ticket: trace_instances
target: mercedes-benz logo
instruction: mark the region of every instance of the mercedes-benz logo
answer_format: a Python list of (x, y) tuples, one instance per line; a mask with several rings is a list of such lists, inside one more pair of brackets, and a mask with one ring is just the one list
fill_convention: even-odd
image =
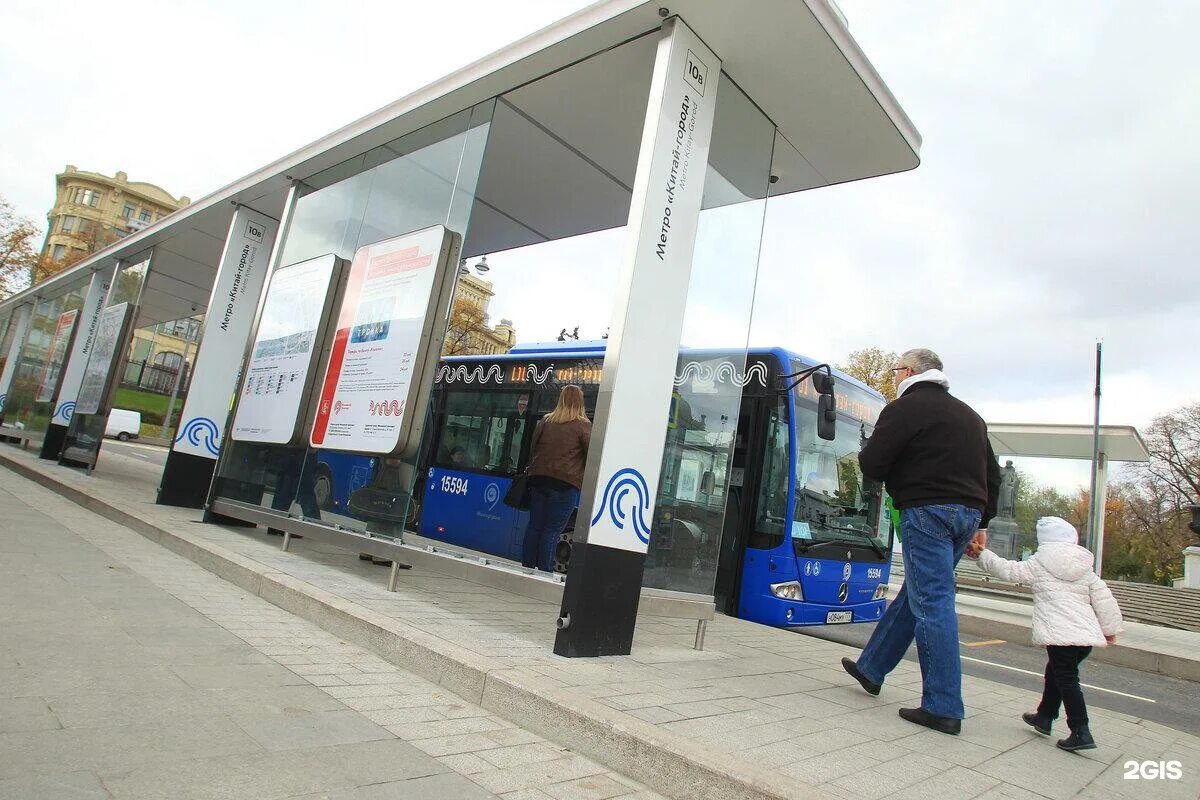
[(838, 597), (839, 603), (845, 603), (847, 599), (848, 595), (848, 583), (842, 583), (839, 588)]

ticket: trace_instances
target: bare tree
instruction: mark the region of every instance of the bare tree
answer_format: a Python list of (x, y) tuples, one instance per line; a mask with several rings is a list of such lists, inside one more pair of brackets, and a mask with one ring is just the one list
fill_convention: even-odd
[(1147, 473), (1169, 491), (1165, 493), (1181, 508), (1189, 504), (1200, 504), (1200, 403), (1192, 403), (1155, 418), (1143, 435), (1152, 459), (1146, 468)]
[(464, 297), (458, 297), (454, 301), (441, 353), (447, 356), (480, 354), (488, 332), (487, 315), (481, 305)]

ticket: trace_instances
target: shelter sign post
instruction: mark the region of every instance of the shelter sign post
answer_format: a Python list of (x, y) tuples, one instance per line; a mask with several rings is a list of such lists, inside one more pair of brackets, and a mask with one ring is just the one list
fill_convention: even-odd
[(238, 372), (230, 366), (241, 363), (258, 307), (278, 229), (277, 221), (244, 206), (238, 206), (232, 218), (206, 313), (205, 331), (197, 353), (196, 366), (184, 404), (177, 433), (163, 471), (157, 498), (158, 504), (202, 508), (222, 444), (231, 401), (237, 389)]
[(656, 495), (711, 138), (721, 61), (680, 18), (666, 20), (659, 40), (632, 195), (626, 241), (582, 493), (579, 516), (554, 648), (557, 655), (576, 657), (628, 654), (631, 649), (644, 565), (651, 530)]

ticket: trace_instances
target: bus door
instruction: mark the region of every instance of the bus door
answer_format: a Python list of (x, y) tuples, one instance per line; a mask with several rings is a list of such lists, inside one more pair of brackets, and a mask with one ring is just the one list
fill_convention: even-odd
[[(742, 400), (729, 480), (729, 490), (719, 555), (714, 593), (717, 610), (732, 616), (739, 616), (748, 548), (762, 547), (782, 535), (787, 504), (787, 482), (785, 473), (782, 486), (778, 485), (780, 473), (777, 448), (782, 437), (782, 458), (786, 469), (788, 441), (786, 403), (781, 397), (745, 395)], [(764, 453), (770, 453), (772, 458), (764, 458)]]

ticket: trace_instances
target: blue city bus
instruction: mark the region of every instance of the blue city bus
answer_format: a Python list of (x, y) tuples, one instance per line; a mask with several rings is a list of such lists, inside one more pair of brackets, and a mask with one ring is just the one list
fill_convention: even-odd
[[(880, 486), (863, 481), (856, 456), (886, 402), (879, 393), (835, 369), (836, 431), (831, 442), (817, 436), (818, 394), (811, 381), (794, 377), (818, 363), (776, 347), (749, 351), (683, 350), (679, 359), (645, 578), (646, 586), (713, 595), (721, 612), (774, 626), (790, 626), (873, 621), (882, 616), (889, 578), (892, 533)], [(443, 358), (436, 380), (419, 466), (423, 479), (416, 491), (420, 510), (415, 529), (424, 538), (519, 561), (527, 514), (504, 505), (503, 499), (514, 478), (529, 465), (532, 426), (554, 406), (560, 387), (571, 382), (582, 387), (589, 414), (593, 415), (601, 376), (605, 342), (570, 342), (519, 346), (506, 355)], [(570, 557), (570, 525), (557, 551), (560, 571)]]

